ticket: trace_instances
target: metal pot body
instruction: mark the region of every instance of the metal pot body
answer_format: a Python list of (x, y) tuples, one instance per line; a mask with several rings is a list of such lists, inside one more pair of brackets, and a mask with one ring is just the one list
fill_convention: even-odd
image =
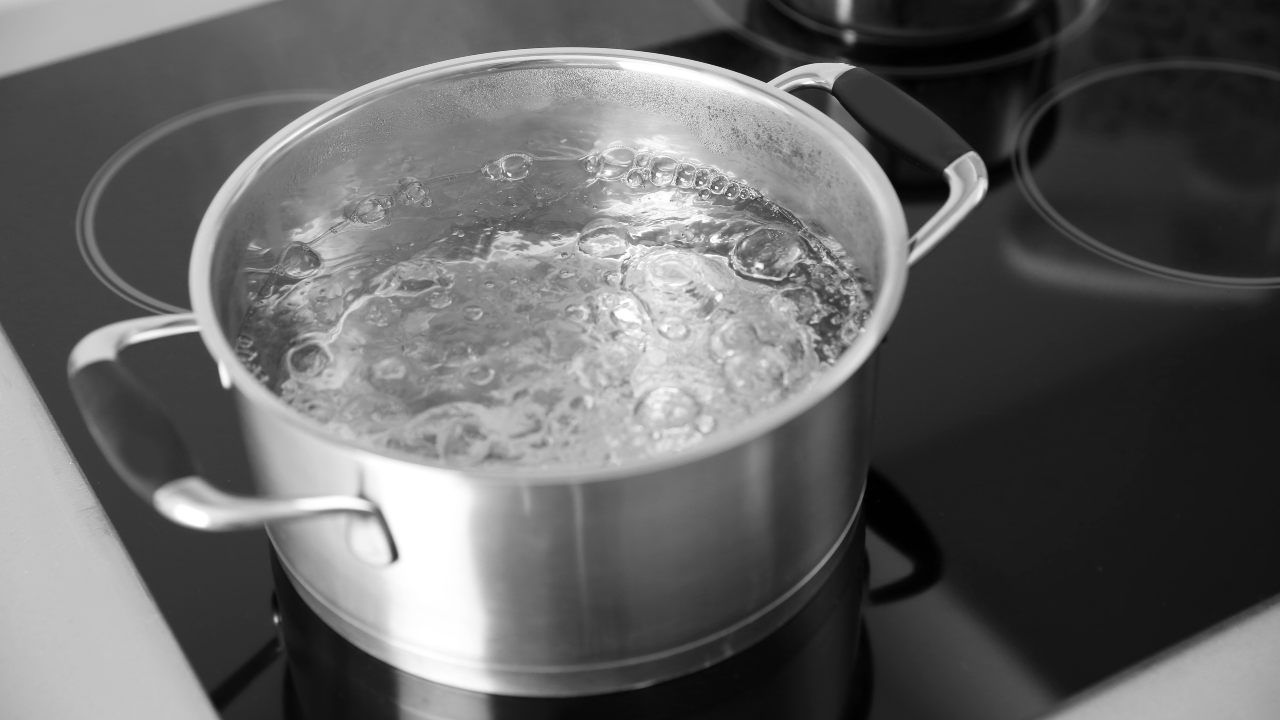
[[(581, 694), (647, 684), (721, 660), (776, 627), (800, 607), (838, 550), (858, 511), (868, 460), (872, 374), (848, 364), (801, 406), (691, 454), (651, 465), (563, 475), (531, 472), (496, 475), (438, 467), (341, 443), (280, 411), (277, 399), (260, 397), (261, 385), (233, 381), (262, 495), (358, 495), (376, 504), (397, 551), (395, 563), (375, 564), (353, 551), (378, 531), (358, 518), (338, 516), (272, 526), (269, 531), (286, 572), (315, 611), (359, 648), (414, 674), (486, 692), (538, 695)], [(810, 222), (833, 228), (877, 289), (877, 311), (891, 313), (904, 277), (907, 241), (901, 209), (878, 168), (852, 138), (788, 94), (744, 78), (673, 60), (613, 53), (494, 55), (416, 71), (340, 100), (251, 175), (220, 217), (215, 206), (200, 233), (215, 240), (195, 253), (211, 260), (209, 275), (193, 275), (192, 288), (205, 287), (218, 319), (211, 350), (218, 355), (244, 312), (235, 289), (247, 236), (261, 249), (284, 245), (262, 211), (286, 207), (298, 214), (283, 221), (285, 228), (395, 183), (405, 157), (429, 157), (435, 172), (475, 168), (506, 152), (547, 155), (546, 139), (652, 149), (741, 177)], [(858, 349), (869, 355), (874, 337)]]
[[(433, 65), (386, 78), (332, 100), (280, 131), (242, 164), (216, 195), (198, 231), (191, 262), (192, 315), (116, 323), (87, 336), (71, 355), (72, 388), (92, 430), (119, 473), (172, 520), (206, 530), (266, 525), (286, 573), (310, 608), (354, 645), (402, 670), (443, 683), (490, 693), (552, 696), (597, 693), (642, 686), (704, 667), (754, 642), (796, 613), (844, 550), (858, 515), (867, 471), (873, 379), (870, 361), (901, 300), (908, 263), (948, 232), (983, 194), (986, 171), (961, 140), (938, 138), (916, 107), (899, 120), (892, 88), (844, 65), (805, 66), (769, 84), (699, 63), (637, 52), (571, 49), (497, 53)], [(614, 468), (459, 469), (336, 436), (282, 402), (242, 363), (234, 342), (251, 296), (252, 269), (283, 255), (304, 228), (342, 220), (344, 209), (394, 186), (407, 170), (437, 174), (474, 170), (507, 153), (572, 155), (618, 145), (660, 152), (740, 179), (839, 241), (868, 283), (872, 308), (861, 334), (838, 360), (803, 389), (768, 411), (717, 431), (685, 451)], [(166, 419), (121, 370), (115, 354), (128, 344), (198, 329), (238, 407), (257, 485), (257, 496), (229, 496), (195, 475)], [(945, 172), (954, 192), (944, 207), (910, 238), (893, 187), (866, 149), (829, 119), (787, 92), (807, 85), (874, 99), (867, 124), (896, 132), (902, 123), (929, 137), (923, 157)], [(326, 239), (330, 251), (377, 251), (378, 232), (356, 232)]]
[(288, 576), (311, 609), (356, 646), (394, 666), (441, 683), (495, 693), (529, 695), (587, 694), (640, 686), (702, 668), (731, 655), (774, 630), (802, 606), (838, 559), (859, 509), (865, 482), (871, 407), (871, 372), (865, 369), (810, 410), (766, 434), (719, 453), (667, 468), (599, 482), (494, 482), (400, 460), (359, 454), (283, 422), (241, 397), (250, 453), (266, 494), (290, 496), (319, 492), (362, 495), (380, 506), (399, 558), (387, 565), (367, 563), (351, 546), (361, 544), (359, 519), (339, 515), (270, 527), (270, 536)]

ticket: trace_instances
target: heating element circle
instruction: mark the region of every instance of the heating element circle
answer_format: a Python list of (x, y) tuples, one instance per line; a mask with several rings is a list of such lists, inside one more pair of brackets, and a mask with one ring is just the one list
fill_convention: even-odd
[[(1174, 59), (1113, 66), (1075, 79), (1034, 106), (1020, 130), (1014, 171), (1021, 189), (1039, 215), (1070, 239), (1115, 262), (1158, 276), (1213, 286), (1280, 287), (1280, 177), (1280, 70), (1246, 63), (1196, 59)], [(1056, 115), (1054, 147), (1032, 164), (1029, 152), (1049, 115)]]
[(138, 135), (114, 153), (96, 172), (80, 199), (76, 220), (77, 245), (88, 267), (105, 286), (130, 303), (156, 313), (184, 312), (187, 293), (186, 279), (190, 247), (203, 212), (224, 179), (250, 153), (276, 131), (305, 112), (335, 95), (324, 91), (288, 91), (250, 95), (224, 100), (175, 116)]

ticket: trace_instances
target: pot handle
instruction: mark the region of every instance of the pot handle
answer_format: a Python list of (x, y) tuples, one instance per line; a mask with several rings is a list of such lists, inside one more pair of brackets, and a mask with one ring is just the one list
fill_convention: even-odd
[(944, 175), (949, 185), (949, 195), (943, 206), (910, 237), (908, 245), (908, 262), (913, 263), (925, 255), (975, 207), (986, 193), (989, 179), (984, 162), (954, 130), (919, 102), (887, 81), (864, 69), (843, 63), (816, 63), (796, 68), (773, 79), (771, 85), (785, 91), (811, 87), (826, 90), (871, 134), (895, 150)]
[[(291, 498), (254, 497), (223, 492), (196, 473), (184, 441), (159, 402), (135, 380), (118, 359), (120, 352), (131, 345), (197, 331), (198, 326), (193, 314), (174, 314), (121, 321), (95, 330), (78, 342), (69, 357), (68, 372), (72, 393), (92, 435), (112, 467), (136, 493), (174, 523), (201, 530), (220, 531), (261, 527), (265, 523), (300, 519), (329, 513), (351, 513), (359, 525), (374, 524), (377, 532), (351, 527), (353, 539), (358, 534), (362, 558), (382, 564), (395, 560), (395, 549), (377, 506), (366, 498), (340, 495)], [(382, 535), (383, 543), (370, 543), (370, 536)]]

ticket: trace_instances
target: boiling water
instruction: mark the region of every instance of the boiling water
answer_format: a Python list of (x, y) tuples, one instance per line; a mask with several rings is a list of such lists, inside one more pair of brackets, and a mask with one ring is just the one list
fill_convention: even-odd
[(422, 180), (409, 177), (347, 208), (343, 216), (306, 227), (251, 280), (253, 299), (237, 341), (241, 360), (286, 402), (342, 436), (455, 465), (600, 466), (682, 449), (800, 392), (858, 336), (867, 313), (866, 289), (837, 244), (819, 235), (752, 187), (718, 170), (630, 147), (614, 146), (585, 157), (535, 157), (521, 153), (507, 154), (475, 170)]

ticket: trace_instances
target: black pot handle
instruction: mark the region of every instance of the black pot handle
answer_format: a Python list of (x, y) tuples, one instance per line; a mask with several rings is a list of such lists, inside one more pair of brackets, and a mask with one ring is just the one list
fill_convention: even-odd
[(119, 322), (97, 329), (78, 342), (69, 358), (68, 373), (72, 393), (90, 432), (112, 467), (137, 494), (173, 522), (201, 530), (219, 531), (261, 527), (265, 523), (299, 519), (327, 513), (352, 513), (352, 549), (369, 562), (383, 564), (395, 560), (395, 548), (377, 507), (366, 498), (342, 495), (295, 498), (254, 497), (225, 493), (198, 475), (185, 444), (162, 405), (119, 363), (119, 353), (130, 345), (199, 330), (193, 314), (151, 316)]
[(923, 105), (887, 81), (862, 68), (840, 63), (818, 63), (799, 67), (775, 78), (770, 84), (786, 92), (809, 87), (827, 90), (872, 135), (890, 147), (930, 169), (943, 174), (949, 184), (949, 196), (942, 208), (919, 228), (908, 240), (908, 260), (913, 263), (922, 257), (944, 237), (980, 202), (988, 187), (988, 175), (984, 162), (956, 132)]
[(944, 565), (942, 550), (931, 530), (910, 502), (882, 473), (873, 467), (869, 470), (866, 492), (866, 515), (868, 528), (911, 563), (911, 570), (904, 576), (869, 590), (869, 601), (874, 605), (899, 601), (927, 591), (942, 578)]

